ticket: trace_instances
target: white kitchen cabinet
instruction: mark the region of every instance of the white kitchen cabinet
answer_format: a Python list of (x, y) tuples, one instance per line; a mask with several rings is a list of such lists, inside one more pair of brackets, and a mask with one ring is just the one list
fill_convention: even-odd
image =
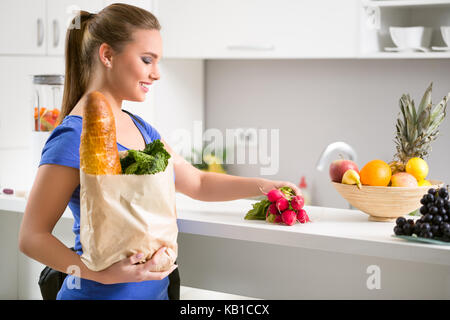
[(155, 0), (154, 11), (162, 26), (161, 32), (163, 37), (164, 56), (172, 58), (256, 58), (355, 57), (357, 52), (358, 30), (358, 0), (337, 1), (333, 0), (282, 0), (278, 1), (262, 0), (189, 0)]
[(47, 54), (52, 55), (64, 55), (65, 39), (67, 28), (69, 27), (74, 16), (81, 10), (87, 11), (92, 13), (96, 13), (103, 8), (103, 0), (47, 0), (47, 17), (46, 21), (47, 39), (46, 43), (47, 45)]
[(97, 12), (102, 8), (103, 0), (2, 0), (0, 3), (0, 27), (2, 31), (0, 34), (0, 55), (64, 55), (64, 48), (66, 32), (71, 20), (78, 10), (82, 9), (91, 12)]
[(46, 54), (46, 0), (20, 0), (8, 1), (2, 0), (0, 3), (0, 55), (15, 54)]

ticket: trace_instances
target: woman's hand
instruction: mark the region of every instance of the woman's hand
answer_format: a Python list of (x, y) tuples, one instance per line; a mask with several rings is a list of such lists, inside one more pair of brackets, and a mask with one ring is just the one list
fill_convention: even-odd
[(177, 265), (173, 265), (169, 270), (162, 272), (154, 272), (150, 271), (154, 266), (158, 265), (161, 260), (166, 258), (162, 256), (164, 253), (166, 248), (162, 247), (153, 255), (151, 259), (142, 264), (137, 263), (143, 259), (143, 255), (139, 253), (124, 259), (99, 272), (99, 282), (103, 284), (109, 284), (131, 282), (138, 282), (150, 280), (162, 280), (178, 267)]
[(271, 190), (276, 188), (277, 189), (281, 188), (286, 186), (291, 188), (297, 196), (298, 195), (302, 195), (302, 193), (299, 187), (298, 187), (294, 184), (288, 181), (279, 181), (265, 180), (259, 184), (259, 188), (263, 194), (267, 193)]

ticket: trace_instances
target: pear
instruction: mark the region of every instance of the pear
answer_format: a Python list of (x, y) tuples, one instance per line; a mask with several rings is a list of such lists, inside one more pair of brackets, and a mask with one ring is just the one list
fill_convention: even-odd
[(356, 184), (359, 189), (361, 189), (361, 185), (360, 178), (359, 174), (354, 170), (352, 169), (348, 169), (344, 174), (342, 179), (342, 183), (345, 184), (353, 185)]

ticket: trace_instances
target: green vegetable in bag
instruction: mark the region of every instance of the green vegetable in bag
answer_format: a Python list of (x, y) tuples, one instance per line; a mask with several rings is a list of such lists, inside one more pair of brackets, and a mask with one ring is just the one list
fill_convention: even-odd
[(151, 174), (155, 174), (159, 172), (163, 172), (166, 168), (168, 164), (168, 160), (171, 156), (165, 149), (162, 141), (158, 139), (147, 145), (146, 146), (143, 151), (133, 150), (129, 150), (123, 153), (121, 151), (121, 158), (120, 160), (123, 174), (134, 174), (138, 175)]

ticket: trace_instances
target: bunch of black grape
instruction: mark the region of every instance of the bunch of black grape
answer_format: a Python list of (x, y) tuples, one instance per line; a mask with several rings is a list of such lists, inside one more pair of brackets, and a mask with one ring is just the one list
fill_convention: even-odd
[(448, 185), (447, 188), (442, 188), (436, 189), (432, 188), (424, 195), (420, 201), (422, 205), (420, 209), (421, 217), (415, 222), (411, 219), (406, 220), (404, 217), (397, 218), (394, 233), (397, 235), (405, 235), (410, 236), (414, 234), (419, 237), (434, 239), (450, 242), (450, 217), (449, 196)]

